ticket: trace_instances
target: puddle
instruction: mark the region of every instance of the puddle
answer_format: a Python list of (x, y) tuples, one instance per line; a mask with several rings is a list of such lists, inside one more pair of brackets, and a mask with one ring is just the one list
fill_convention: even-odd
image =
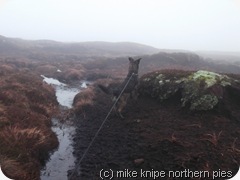
[[(68, 124), (64, 124), (60, 123), (58, 119), (54, 118), (52, 118), (52, 124), (53, 122), (52, 131), (56, 133), (59, 142), (59, 146), (57, 150), (56, 151), (52, 153), (49, 160), (44, 168), (41, 172), (41, 180), (57, 180), (55, 179), (63, 180), (67, 179), (67, 172), (68, 170), (73, 168), (75, 164), (74, 165), (75, 158), (73, 155), (72, 138), (75, 132), (75, 127)], [(55, 88), (57, 99), (60, 105), (63, 106), (67, 108), (71, 108), (72, 106), (73, 100), (76, 94), (79, 93), (82, 88), (87, 88), (87, 82), (83, 81), (80, 86), (76, 88), (74, 87), (70, 87), (63, 83), (55, 79), (46, 77), (43, 75), (40, 76), (43, 77), (43, 81), (49, 84), (53, 85), (54, 89)]]

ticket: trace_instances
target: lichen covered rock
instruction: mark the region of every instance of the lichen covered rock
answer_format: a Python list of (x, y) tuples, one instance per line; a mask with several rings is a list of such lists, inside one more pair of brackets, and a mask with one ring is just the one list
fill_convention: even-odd
[[(140, 93), (149, 95), (154, 98), (156, 98), (160, 100), (166, 100), (177, 92), (179, 88), (181, 88), (183, 81), (184, 83), (184, 78), (186, 75), (184, 71), (175, 71), (176, 74), (166, 71), (158, 71), (144, 75), (143, 76), (141, 79), (140, 86)], [(187, 74), (189, 74), (188, 71)]]
[(177, 90), (181, 92), (181, 101), (182, 107), (189, 107), (190, 110), (209, 110), (214, 108), (223, 97), (224, 88), (227, 86), (230, 86), (238, 81), (225, 75), (223, 75), (213, 72), (200, 70), (196, 72), (192, 72), (172, 70), (166, 70), (164, 71), (158, 71), (147, 74), (142, 77), (140, 81), (139, 92), (140, 94), (150, 96), (157, 99), (161, 101), (165, 100), (176, 94)]
[(206, 95), (203, 95), (199, 97), (192, 100), (191, 103), (190, 110), (206, 110), (213, 109), (218, 102), (218, 98), (214, 95), (208, 94), (204, 94)]

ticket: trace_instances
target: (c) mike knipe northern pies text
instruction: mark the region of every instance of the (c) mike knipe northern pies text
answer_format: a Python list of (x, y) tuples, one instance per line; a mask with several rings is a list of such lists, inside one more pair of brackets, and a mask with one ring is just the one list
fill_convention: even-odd
[(102, 179), (109, 178), (107, 179), (118, 178), (149, 178), (153, 179), (169, 177), (174, 178), (208, 178), (212, 177), (213, 179), (218, 178), (231, 178), (233, 175), (232, 171), (223, 171), (219, 169), (220, 170), (210, 172), (208, 171), (193, 171), (189, 169), (185, 169), (181, 171), (173, 171), (153, 170), (155, 169), (148, 170), (140, 169), (140, 171), (132, 170), (128, 169), (113, 171), (112, 169), (106, 170), (102, 169), (100, 172), (100, 176)]

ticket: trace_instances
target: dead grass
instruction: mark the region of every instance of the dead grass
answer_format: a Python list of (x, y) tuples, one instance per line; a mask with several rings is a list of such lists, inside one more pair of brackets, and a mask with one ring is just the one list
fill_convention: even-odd
[(230, 151), (238, 155), (239, 157), (240, 155), (240, 149), (236, 148), (236, 143), (238, 138), (235, 138), (230, 148), (229, 147), (229, 151)]
[(92, 105), (93, 103), (93, 98), (95, 97), (95, 93), (93, 88), (91, 87), (88, 88), (84, 90), (80, 93), (75, 96), (73, 104), (74, 104), (74, 107), (80, 108), (87, 105)]
[(204, 136), (206, 137), (201, 140), (204, 140), (211, 142), (214, 146), (217, 146), (219, 142), (222, 132), (221, 130), (219, 133), (212, 132), (214, 133), (210, 134), (206, 134)]
[[(48, 155), (49, 151), (57, 147), (58, 143), (56, 136), (51, 130), (51, 117), (56, 110), (58, 105), (53, 88), (45, 84), (39, 76), (29, 72), (23, 71), (18, 71), (14, 73), (1, 74), (0, 85), (0, 163), (3, 170), (10, 178), (15, 179), (27, 180), (28, 179), (39, 179), (41, 165)], [(18, 66), (26, 66), (26, 65), (19, 63)]]
[(37, 67), (36, 70), (38, 72), (41, 74), (48, 75), (48, 74), (52, 74), (52, 73), (57, 71), (58, 68), (56, 66), (47, 64), (48, 65), (42, 65)]
[(0, 157), (1, 165), (4, 175), (5, 173), (9, 178), (20, 177), (24, 179), (30, 178), (28, 174), (23, 168), (22, 164), (21, 164), (15, 160), (7, 158), (8, 157), (2, 157), (1, 159)]
[(39, 147), (48, 143), (48, 139), (50, 135), (48, 135), (41, 130), (37, 128), (31, 128), (23, 129), (19, 127), (15, 126), (15, 127), (8, 126), (0, 131), (0, 136), (2, 140), (2, 142), (1, 143), (7, 147), (11, 147), (12, 145), (12, 148), (18, 146), (22, 146), (30, 152), (35, 150)]
[(82, 78), (83, 78), (83, 73), (84, 71), (82, 70), (70, 68), (71, 69), (69, 69), (62, 73), (64, 74), (63, 77), (66, 81), (79, 80)]
[(3, 74), (14, 72), (16, 69), (17, 68), (11, 65), (5, 64), (1, 65), (0, 66), (0, 72)]

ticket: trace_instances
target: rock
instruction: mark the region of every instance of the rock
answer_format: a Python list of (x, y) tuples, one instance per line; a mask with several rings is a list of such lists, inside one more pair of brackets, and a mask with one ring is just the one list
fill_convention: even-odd
[(212, 87), (217, 85), (219, 89), (223, 89), (223, 88), (228, 85), (232, 85), (231, 84), (232, 79), (225, 75), (221, 75), (217, 73), (202, 70), (195, 72), (190, 75), (186, 77), (183, 84), (182, 99), (181, 98), (183, 108), (186, 104), (190, 104), (190, 110), (208, 110), (212, 109), (218, 104), (220, 96), (218, 93), (210, 90)]
[(134, 120), (138, 123), (140, 123), (142, 121), (139, 119)]
[(184, 74), (183, 71), (175, 71), (175, 73), (164, 71), (158, 71), (160, 72), (155, 72), (144, 75), (143, 76), (141, 79), (140, 84), (140, 94), (145, 94), (162, 101), (167, 99), (176, 93), (181, 86), (184, 79), (181, 78), (187, 75)]
[(143, 164), (144, 163), (144, 159), (142, 158), (138, 158), (140, 159), (135, 159), (134, 162), (134, 164), (138, 166), (139, 165)]
[(213, 95), (208, 94), (204, 95), (198, 98), (194, 99), (191, 103), (190, 110), (206, 110), (213, 109), (215, 105), (216, 106), (218, 102), (218, 98), (214, 95)]
[(189, 71), (171, 70), (162, 70), (143, 75), (140, 81), (139, 90), (140, 95), (146, 95), (151, 97), (163, 101), (168, 99), (180, 91), (181, 97), (180, 96), (182, 107), (186, 107), (193, 111), (206, 110), (210, 110), (214, 108), (223, 98), (223, 94), (227, 86), (231, 86), (238, 81), (235, 79), (223, 74), (220, 74), (213, 72), (201, 70), (194, 72)]

